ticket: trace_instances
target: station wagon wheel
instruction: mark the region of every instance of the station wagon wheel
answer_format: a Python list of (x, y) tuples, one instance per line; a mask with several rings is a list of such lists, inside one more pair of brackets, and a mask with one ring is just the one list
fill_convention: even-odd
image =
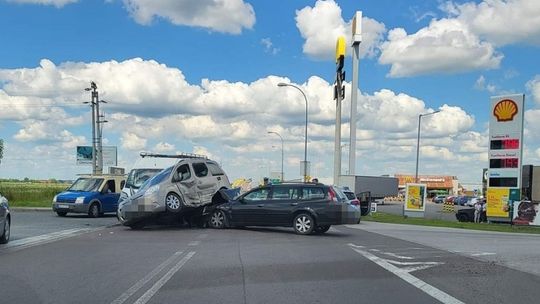
[(322, 234), (326, 232), (330, 229), (330, 225), (325, 225), (321, 226), (317, 226), (315, 229), (315, 233)]
[(179, 212), (181, 209), (182, 203), (180, 198), (177, 194), (173, 193), (170, 193), (166, 195), (165, 203), (167, 211), (174, 212)]
[(100, 216), (100, 209), (98, 203), (92, 203), (89, 208), (88, 215), (93, 218), (96, 218)]
[(209, 222), (211, 227), (217, 229), (221, 229), (225, 227), (225, 220), (226, 220), (224, 211), (219, 210), (215, 210), (217, 211), (214, 211), (211, 217)]
[(0, 244), (4, 244), (8, 243), (10, 236), (10, 219), (8, 218), (5, 219), (4, 227), (4, 231), (2, 235), (0, 237)]
[(310, 214), (306, 213), (299, 213), (295, 218), (293, 222), (293, 226), (296, 233), (305, 235), (310, 234), (314, 231), (315, 227), (315, 222), (313, 218)]

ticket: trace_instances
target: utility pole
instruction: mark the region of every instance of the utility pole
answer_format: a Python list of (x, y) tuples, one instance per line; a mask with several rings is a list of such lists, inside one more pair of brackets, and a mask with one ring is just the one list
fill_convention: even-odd
[(357, 116), (357, 111), (358, 89), (359, 78), (358, 74), (359, 70), (359, 47), (362, 40), (362, 32), (361, 28), (362, 20), (362, 11), (357, 11), (353, 19), (352, 26), (352, 45), (353, 49), (352, 60), (352, 72), (351, 95), (351, 103), (350, 126), (349, 162), (349, 174), (353, 175), (355, 174), (356, 160), (356, 138)]
[(341, 175), (341, 116), (342, 112), (341, 107), (341, 103), (345, 96), (345, 92), (343, 84), (342, 84), (345, 79), (345, 73), (343, 69), (345, 53), (345, 41), (344, 37), (338, 37), (336, 45), (336, 79), (334, 89), (334, 98), (336, 101), (336, 111), (335, 134), (334, 163), (334, 184), (338, 184), (339, 175)]
[[(90, 88), (85, 88), (85, 91), (91, 91), (91, 102), (90, 102), (92, 109), (92, 175), (98, 175), (103, 174), (103, 166), (102, 143), (102, 128), (101, 124), (102, 124), (108, 121), (101, 120), (104, 116), (100, 114), (99, 104), (100, 102), (107, 103), (104, 101), (100, 101), (96, 83), (92, 81), (91, 82)], [(83, 103), (89, 103), (88, 101)]]

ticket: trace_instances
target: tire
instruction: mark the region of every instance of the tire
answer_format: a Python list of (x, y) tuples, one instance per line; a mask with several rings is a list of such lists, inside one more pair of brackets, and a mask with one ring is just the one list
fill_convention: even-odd
[(177, 194), (173, 193), (168, 193), (165, 199), (165, 203), (166, 209), (168, 212), (177, 213), (182, 209), (183, 204), (181, 199)]
[(329, 225), (326, 225), (322, 226), (317, 226), (315, 229), (315, 233), (320, 234), (322, 234), (326, 232), (330, 229), (331, 226)]
[(216, 229), (222, 229), (226, 227), (226, 217), (225, 213), (221, 210), (215, 210), (208, 221), (210, 227)]
[(58, 216), (63, 217), (65, 217), (66, 216), (68, 212), (64, 211), (58, 211), (56, 212)]
[(100, 211), (99, 204), (97, 203), (92, 203), (89, 208), (88, 212), (88, 216), (92, 218), (98, 218), (100, 215)]
[(315, 229), (315, 222), (313, 216), (312, 216), (308, 213), (300, 213), (294, 218), (293, 223), (293, 227), (295, 231), (297, 234), (306, 235), (311, 234)]
[(5, 219), (4, 227), (4, 231), (2, 235), (0, 237), (0, 244), (5, 244), (9, 242), (10, 234), (10, 219), (8, 218)]

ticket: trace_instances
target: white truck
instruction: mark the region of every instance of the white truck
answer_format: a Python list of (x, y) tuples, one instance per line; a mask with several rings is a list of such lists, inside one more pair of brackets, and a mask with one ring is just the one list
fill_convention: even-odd
[(338, 186), (346, 187), (353, 191), (359, 200), (362, 212), (362, 216), (368, 214), (371, 202), (381, 199), (384, 204), (384, 197), (398, 196), (398, 184), (399, 186), (398, 178), (385, 176), (370, 176), (348, 175), (340, 175), (339, 177)]

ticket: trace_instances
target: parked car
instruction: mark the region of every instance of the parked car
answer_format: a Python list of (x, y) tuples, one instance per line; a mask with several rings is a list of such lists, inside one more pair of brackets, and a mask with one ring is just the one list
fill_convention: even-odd
[(123, 188), (125, 181), (124, 175), (86, 175), (78, 178), (67, 190), (56, 195), (53, 200), (52, 209), (60, 216), (65, 216), (69, 213), (85, 213), (94, 218), (110, 212), (116, 212), (121, 190)]
[(438, 195), (434, 197), (433, 198), (433, 202), (438, 204), (443, 203), (444, 203), (445, 200), (447, 196), (445, 195)]
[(11, 216), (9, 208), (8, 200), (0, 194), (0, 244), (4, 244), (8, 243), (10, 238), (10, 234)]
[(469, 197), (465, 196), (457, 196), (453, 201), (455, 206), (456, 205), (464, 206), (465, 204), (469, 199)]
[(122, 200), (119, 204), (117, 214), (119, 221), (124, 225), (137, 230), (145, 226), (147, 220), (157, 217), (171, 215), (176, 218), (180, 218), (185, 215), (200, 213), (201, 217), (203, 206), (224, 202), (225, 198), (220, 191), (231, 187), (228, 177), (216, 162), (205, 158), (186, 158), (179, 160), (177, 164), (161, 171), (142, 185), (138, 192), (129, 198)]
[(360, 207), (360, 202), (356, 196), (353, 191), (351, 191), (348, 187), (344, 187), (340, 189), (343, 194), (344, 194), (346, 198), (346, 202), (353, 206)]
[[(475, 209), (473, 208), (463, 208), (465, 209), (460, 209), (456, 214), (456, 219), (460, 222), (474, 222), (474, 213)], [(482, 222), (486, 222), (487, 220), (486, 213), (485, 211), (481, 213), (480, 221)]]
[(453, 203), (455, 198), (457, 197), (452, 195), (451, 196), (447, 196), (445, 200), (447, 202)]
[(325, 233), (332, 225), (351, 224), (357, 224), (360, 220), (360, 209), (339, 199), (335, 189), (331, 186), (315, 183), (283, 183), (285, 184), (269, 185), (254, 189), (229, 202), (215, 206), (208, 213), (210, 227), (219, 229), (228, 227), (245, 226), (274, 226), (293, 227), (296, 233), (305, 235), (313, 233)]

